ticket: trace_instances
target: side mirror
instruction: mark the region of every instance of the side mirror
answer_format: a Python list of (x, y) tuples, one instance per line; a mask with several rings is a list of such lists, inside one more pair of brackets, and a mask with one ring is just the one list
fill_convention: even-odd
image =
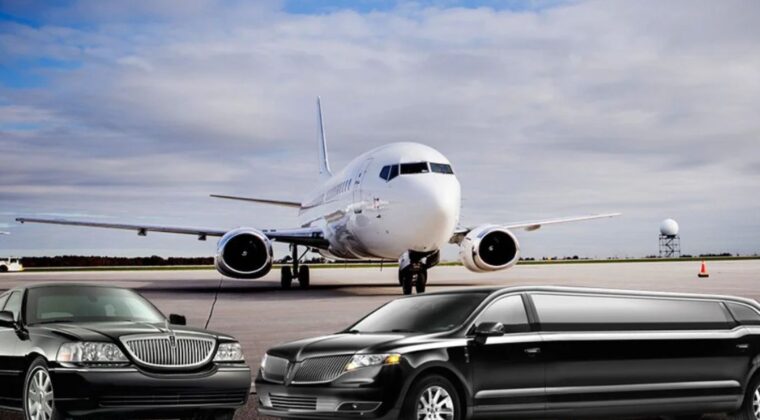
[(479, 344), (485, 344), (488, 337), (493, 337), (502, 336), (506, 333), (506, 329), (503, 324), (496, 322), (484, 322), (475, 326), (474, 333), (475, 338), (475, 342)]
[(182, 315), (174, 314), (170, 314), (169, 319), (169, 323), (173, 325), (185, 326), (187, 324), (186, 317)]
[(0, 311), (0, 327), (11, 328), (15, 328), (16, 324), (13, 313), (9, 311)]

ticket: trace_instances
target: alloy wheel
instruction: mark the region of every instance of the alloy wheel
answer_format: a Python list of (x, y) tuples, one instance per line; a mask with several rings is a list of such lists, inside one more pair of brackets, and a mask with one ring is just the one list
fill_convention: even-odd
[(431, 386), (422, 392), (417, 405), (417, 420), (450, 420), (454, 419), (455, 413), (453, 400), (450, 394), (443, 388), (439, 386)]
[(44, 369), (39, 368), (31, 376), (26, 397), (26, 408), (29, 418), (33, 420), (51, 420), (53, 415), (54, 400), (52, 383), (48, 372)]
[(755, 419), (760, 420), (760, 385), (754, 390), (752, 405)]

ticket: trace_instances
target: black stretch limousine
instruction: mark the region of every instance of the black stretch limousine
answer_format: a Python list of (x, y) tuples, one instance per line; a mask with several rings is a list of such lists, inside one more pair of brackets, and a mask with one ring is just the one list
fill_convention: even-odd
[(168, 320), (148, 301), (135, 292), (118, 288), (81, 285), (40, 285), (10, 290), (0, 295), (0, 407), (23, 410), (25, 419), (46, 420), (86, 416), (98, 418), (129, 417), (215, 419), (232, 418), (236, 409), (246, 403), (251, 385), (250, 370), (244, 361), (240, 345), (230, 336), (184, 326), (184, 317), (172, 314)]
[(256, 380), (260, 413), (286, 418), (459, 419), (478, 417), (509, 417), (513, 418), (652, 415), (696, 415), (709, 412), (733, 412), (736, 418), (759, 420), (760, 308), (757, 302), (741, 298), (547, 287), (479, 289), (423, 295), (393, 300), (338, 334), (279, 345), (267, 352)]

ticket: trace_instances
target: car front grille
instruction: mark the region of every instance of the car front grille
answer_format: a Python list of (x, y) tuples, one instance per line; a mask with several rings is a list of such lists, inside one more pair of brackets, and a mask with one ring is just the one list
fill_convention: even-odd
[(149, 367), (158, 368), (189, 369), (199, 367), (209, 362), (212, 358), (216, 343), (214, 338), (180, 335), (164, 334), (162, 335), (150, 335), (128, 336), (121, 339), (132, 358), (139, 364)]
[(247, 397), (247, 392), (228, 392), (189, 393), (160, 395), (107, 395), (99, 398), (99, 404), (103, 407), (144, 407), (148, 406), (152, 407), (163, 406), (197, 406), (220, 405), (242, 405), (245, 401)]
[(285, 378), (287, 374), (289, 362), (285, 359), (273, 356), (267, 355), (267, 359), (266, 364), (262, 373), (264, 378), (267, 380), (280, 383), (284, 382)]
[(302, 362), (298, 363), (295, 368), (295, 373), (291, 382), (295, 384), (320, 383), (329, 382), (337, 378), (344, 372), (347, 365), (350, 361), (352, 357), (351, 355), (338, 356), (321, 357), (306, 359)]
[(273, 408), (280, 410), (293, 410), (316, 411), (317, 407), (317, 397), (283, 395), (269, 394), (270, 403)]

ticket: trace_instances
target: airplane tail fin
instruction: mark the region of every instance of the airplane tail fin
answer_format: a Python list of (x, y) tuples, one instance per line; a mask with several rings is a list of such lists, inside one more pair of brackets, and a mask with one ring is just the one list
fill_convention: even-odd
[(317, 97), (318, 142), (319, 160), (319, 171), (321, 176), (325, 178), (332, 176), (332, 174), (329, 163), (326, 140), (320, 97)]

